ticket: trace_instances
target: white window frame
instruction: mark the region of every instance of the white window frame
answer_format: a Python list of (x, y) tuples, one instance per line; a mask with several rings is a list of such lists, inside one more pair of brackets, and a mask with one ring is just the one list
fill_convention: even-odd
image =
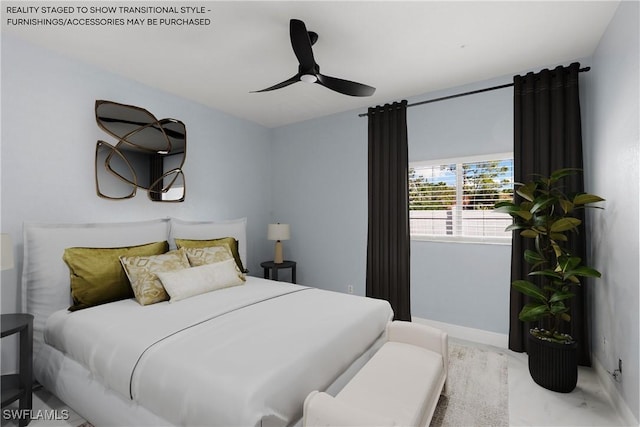
[[(409, 162), (409, 169), (416, 168), (437, 166), (454, 164), (459, 165), (466, 163), (483, 162), (488, 161), (513, 159), (513, 152), (497, 153), (441, 159)], [(466, 243), (496, 244), (501, 245), (511, 245), (512, 241), (511, 237), (466, 236), (458, 235), (417, 235), (411, 234), (410, 239), (416, 241), (443, 242)], [(462, 179), (462, 174), (457, 173), (457, 178), (456, 189), (462, 188), (463, 184)], [(457, 205), (462, 206), (462, 191), (456, 191)], [(456, 209), (453, 215), (461, 215), (461, 211)], [(456, 222), (461, 222), (461, 218), (457, 217)]]

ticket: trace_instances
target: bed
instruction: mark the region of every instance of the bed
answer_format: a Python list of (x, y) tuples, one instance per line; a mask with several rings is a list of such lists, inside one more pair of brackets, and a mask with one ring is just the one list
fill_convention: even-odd
[(70, 312), (69, 270), (61, 258), (65, 249), (72, 247), (109, 248), (167, 241), (172, 245), (175, 239), (207, 239), (230, 236), (237, 240), (239, 256), (246, 266), (246, 219), (221, 222), (191, 222), (174, 219), (161, 219), (149, 221), (111, 224), (25, 224), (23, 282), (25, 310), (34, 315), (34, 374), (37, 381), (94, 425), (169, 425), (284, 426), (299, 423), (304, 399), (314, 389), (336, 394), (383, 343), (385, 327), (393, 315), (388, 302), (247, 276), (244, 284), (204, 293), (174, 302), (165, 301), (143, 306), (134, 299), (124, 299)]

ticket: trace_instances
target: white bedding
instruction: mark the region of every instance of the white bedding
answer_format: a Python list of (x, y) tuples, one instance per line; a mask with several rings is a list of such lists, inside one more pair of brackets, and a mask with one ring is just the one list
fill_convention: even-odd
[(312, 390), (324, 390), (380, 337), (392, 315), (388, 302), (326, 291), (252, 277), (248, 277), (245, 285), (212, 292), (173, 303), (166, 302), (142, 307), (133, 300), (120, 301), (71, 313), (65, 310), (54, 313), (46, 322), (45, 341), (91, 371), (99, 381), (125, 398), (130, 398), (148, 410), (176, 425), (204, 425), (254, 426), (262, 423), (287, 425), (300, 418), (304, 397)]

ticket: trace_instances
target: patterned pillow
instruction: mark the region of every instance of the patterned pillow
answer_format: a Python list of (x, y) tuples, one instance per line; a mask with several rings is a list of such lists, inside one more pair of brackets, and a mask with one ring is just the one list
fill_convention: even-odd
[(191, 267), (184, 250), (174, 250), (161, 255), (147, 256), (120, 257), (120, 260), (128, 277), (136, 299), (141, 305), (147, 305), (168, 300), (169, 297), (164, 288), (156, 273), (183, 269)]
[[(228, 245), (199, 248), (182, 248), (185, 252), (191, 266), (196, 267), (210, 264), (214, 264), (234, 258)], [(233, 263), (236, 268), (237, 275), (244, 281), (245, 277), (244, 273), (238, 268), (237, 263)]]
[(191, 266), (194, 267), (223, 261), (228, 259), (233, 258), (231, 251), (228, 245), (224, 244), (224, 245), (208, 247), (183, 247), (182, 250), (184, 250)]

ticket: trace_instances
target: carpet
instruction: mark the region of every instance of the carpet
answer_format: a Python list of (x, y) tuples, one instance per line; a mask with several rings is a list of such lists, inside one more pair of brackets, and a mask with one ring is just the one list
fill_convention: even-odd
[(502, 353), (464, 345), (449, 341), (449, 367), (447, 383), (447, 395), (440, 398), (430, 425), (432, 427), (487, 426), (509, 426), (508, 403), (508, 363), (507, 356)]

